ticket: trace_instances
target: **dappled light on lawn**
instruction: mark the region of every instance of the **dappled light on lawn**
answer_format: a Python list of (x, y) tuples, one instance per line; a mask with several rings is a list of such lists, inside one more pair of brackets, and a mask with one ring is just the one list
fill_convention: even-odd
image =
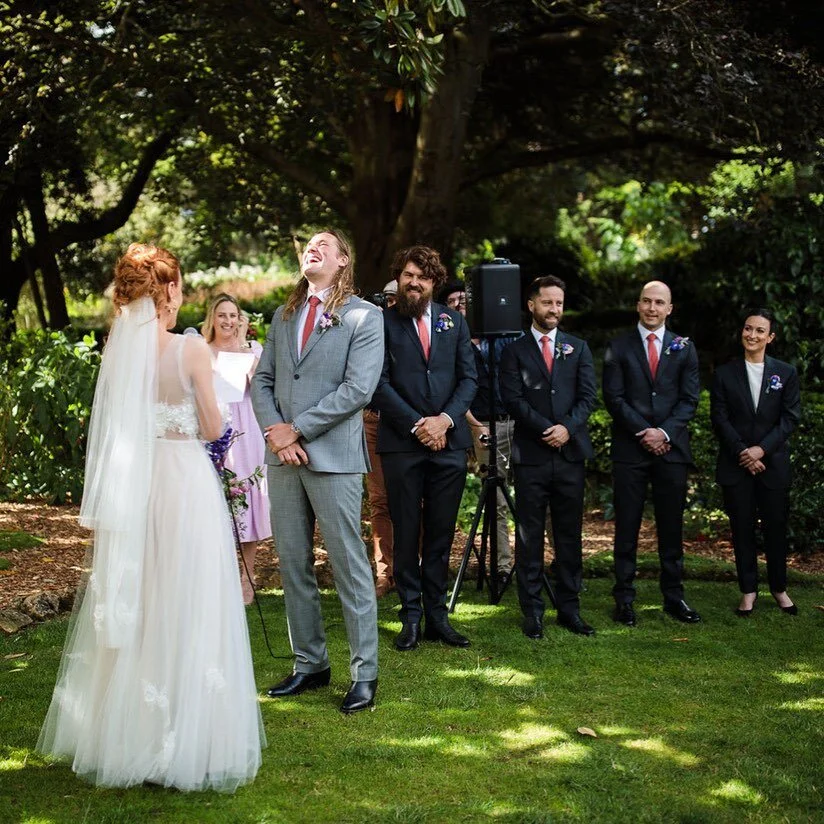
[(536, 682), (535, 674), (509, 667), (489, 667), (479, 666), (472, 670), (447, 669), (442, 673), (444, 678), (452, 678), (465, 680), (478, 679), (491, 686), (505, 687), (510, 686), (530, 686)]
[(701, 760), (692, 754), (677, 750), (658, 738), (645, 738), (643, 739), (635, 739), (622, 742), (622, 746), (626, 747), (630, 749), (642, 751), (646, 753), (670, 760), (681, 766), (686, 767), (696, 766)]
[(824, 671), (811, 668), (807, 663), (798, 663), (796, 664), (791, 664), (787, 669), (773, 673), (773, 677), (781, 683), (786, 684), (808, 684), (818, 680), (824, 679)]
[(753, 805), (761, 804), (764, 800), (762, 794), (741, 780), (733, 779), (726, 782), (716, 789), (711, 791), (711, 795), (718, 797), (727, 801), (740, 802)]

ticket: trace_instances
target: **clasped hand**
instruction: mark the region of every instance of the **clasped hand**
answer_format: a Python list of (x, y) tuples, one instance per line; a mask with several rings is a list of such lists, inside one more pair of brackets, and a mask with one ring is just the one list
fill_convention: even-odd
[(439, 451), (445, 448), (446, 444), (446, 433), (450, 424), (449, 419), (444, 415), (422, 417), (415, 424), (415, 437), (424, 445), (433, 451)]
[(765, 465), (762, 460), (765, 454), (761, 447), (756, 445), (742, 450), (739, 454), (739, 464), (753, 475), (758, 474), (766, 469)]
[(662, 430), (657, 428), (650, 427), (635, 433), (640, 439), (639, 444), (647, 451), (656, 456), (660, 456), (665, 454), (670, 451), (671, 446)]
[(542, 432), (542, 441), (551, 447), (559, 448), (566, 444), (570, 438), (569, 432), (567, 428), (560, 424), (555, 424)]
[(278, 423), (264, 428), (264, 436), (268, 447), (278, 458), (284, 464), (296, 466), (308, 464), (308, 456), (304, 449), (297, 442), (299, 437), (288, 423)]

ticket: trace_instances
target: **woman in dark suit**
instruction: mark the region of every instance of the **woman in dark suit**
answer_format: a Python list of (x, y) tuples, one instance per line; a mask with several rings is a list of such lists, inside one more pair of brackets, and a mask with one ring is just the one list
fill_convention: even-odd
[(773, 313), (760, 308), (747, 311), (741, 337), (744, 355), (716, 370), (711, 391), (711, 421), (720, 442), (716, 478), (723, 490), (724, 505), (730, 521), (741, 599), (736, 612), (741, 617), (751, 616), (758, 594), (756, 528), (759, 515), (764, 540), (769, 588), (779, 607), (787, 614), (795, 615), (798, 609), (786, 593), (786, 573), (788, 502), (791, 473), (788, 440), (800, 417), (800, 395), (798, 374), (795, 367), (766, 355), (766, 347), (775, 338)]

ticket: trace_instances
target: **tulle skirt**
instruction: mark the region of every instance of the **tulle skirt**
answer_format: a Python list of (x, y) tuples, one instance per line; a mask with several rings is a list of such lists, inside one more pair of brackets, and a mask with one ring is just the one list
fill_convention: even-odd
[(214, 789), (228, 792), (253, 779), (261, 763), (261, 747), (265, 745), (230, 522), (218, 480), (201, 444), (195, 440), (157, 440), (143, 575), (142, 608), (133, 642), (118, 648), (103, 647), (90, 597), (83, 596), (73, 618), (54, 695), (38, 742), (39, 751), (70, 760), (75, 773), (99, 785), (125, 787), (147, 781), (184, 790)]

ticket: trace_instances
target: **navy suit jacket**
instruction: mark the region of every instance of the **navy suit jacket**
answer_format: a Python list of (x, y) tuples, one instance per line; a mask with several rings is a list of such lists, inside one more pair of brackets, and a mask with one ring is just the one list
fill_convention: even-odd
[[(430, 451), (410, 431), (421, 417), (435, 416), (445, 412), (455, 425), (447, 431), (447, 450), (470, 449), (473, 440), (464, 416), (477, 391), (476, 365), (468, 328), (463, 315), (433, 301), (429, 360), (425, 360), (422, 346), (412, 320), (402, 315), (393, 307), (384, 311), (385, 351), (383, 369), (372, 404), (381, 414), (377, 445), (378, 453)], [(446, 319), (445, 327), (438, 331), (438, 321)]]
[[(539, 345), (530, 331), (504, 349), (501, 358), (499, 381), (502, 399), (515, 424), (512, 453), (514, 464), (539, 465), (546, 462), (550, 454), (559, 452), (568, 461), (582, 461), (593, 456), (593, 450), (586, 423), (595, 406), (597, 397), (596, 379), (592, 355), (586, 342), (557, 330), (556, 345), (552, 374), (548, 372)], [(556, 424), (562, 424), (570, 432), (570, 440), (558, 450), (541, 441), (542, 432)], [(572, 351), (563, 355), (564, 345), (572, 347)]]
[(682, 349), (670, 349), (676, 335), (666, 329), (655, 379), (651, 375), (646, 351), (636, 326), (630, 331), (609, 342), (605, 355), (603, 375), (603, 393), (605, 405), (612, 418), (612, 437), (611, 454), (613, 461), (621, 463), (639, 463), (647, 461), (653, 456), (641, 446), (636, 433), (651, 426), (663, 429), (669, 435), (671, 450), (659, 458), (667, 462), (692, 463), (687, 424), (695, 414), (700, 392), (697, 352), (691, 339)]
[(791, 471), (788, 438), (800, 419), (800, 385), (796, 369), (788, 363), (766, 356), (758, 408), (754, 407), (743, 358), (738, 358), (716, 369), (711, 390), (711, 421), (720, 443), (716, 473), (718, 484), (731, 486), (749, 477), (750, 473), (739, 465), (738, 456), (742, 450), (758, 444), (764, 451), (765, 471), (757, 476), (769, 488), (784, 488), (790, 485)]

